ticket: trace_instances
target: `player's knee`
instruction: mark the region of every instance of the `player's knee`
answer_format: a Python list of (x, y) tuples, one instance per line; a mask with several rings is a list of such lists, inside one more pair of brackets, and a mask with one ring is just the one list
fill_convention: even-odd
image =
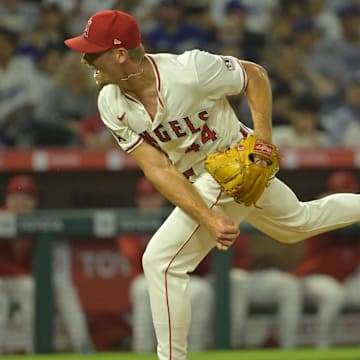
[(18, 279), (17, 278), (17, 283), (16, 285), (17, 291), (21, 292), (23, 294), (32, 294), (34, 290), (34, 286), (35, 286), (33, 277), (29, 276), (25, 276)]
[(192, 302), (195, 301), (201, 301), (199, 302), (207, 301), (212, 302), (213, 296), (213, 289), (211, 285), (207, 280), (200, 278), (191, 278), (190, 281), (190, 294)]
[(130, 293), (132, 298), (142, 297), (146, 296), (148, 292), (146, 280), (144, 275), (143, 274), (139, 274), (132, 282), (130, 288)]
[(0, 280), (0, 293), (3, 292), (5, 292), (6, 284), (5, 286), (5, 281), (1, 279)]
[(335, 284), (339, 286), (332, 286), (327, 293), (329, 295), (322, 299), (322, 304), (327, 304), (333, 308), (340, 308), (344, 306), (346, 301), (346, 296), (344, 291), (340, 284)]
[(251, 275), (247, 271), (239, 269), (233, 268), (235, 269), (231, 269), (230, 274), (230, 285), (232, 289), (238, 289), (244, 291), (248, 290), (250, 287), (251, 279)]
[(143, 270), (145, 275), (159, 271), (160, 271), (160, 262), (158, 258), (158, 255), (153, 252), (146, 250), (143, 255), (142, 258), (142, 262)]
[(145, 251), (142, 257), (142, 265), (144, 273), (146, 274), (152, 266), (152, 258), (151, 254), (150, 254), (146, 251)]
[(294, 280), (285, 281), (281, 286), (280, 285), (277, 291), (278, 297), (282, 298), (286, 297), (288, 299), (292, 299), (292, 301), (298, 303), (302, 301), (303, 297), (303, 293), (301, 285), (296, 279), (292, 279)]

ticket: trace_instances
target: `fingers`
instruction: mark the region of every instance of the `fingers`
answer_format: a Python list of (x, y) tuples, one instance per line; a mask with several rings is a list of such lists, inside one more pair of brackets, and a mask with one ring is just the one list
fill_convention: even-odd
[(229, 246), (224, 245), (221, 243), (217, 243), (216, 248), (217, 246), (217, 249), (221, 251), (225, 251), (229, 249)]
[(221, 231), (218, 235), (218, 240), (230, 240), (235, 238), (239, 235), (240, 231), (239, 230), (239, 226), (236, 224), (232, 224), (234, 225), (228, 226)]
[(215, 213), (213, 219), (209, 222), (209, 226), (208, 228), (213, 237), (217, 244), (216, 245), (219, 250), (227, 250), (232, 245), (239, 235), (240, 231), (239, 230), (239, 226), (233, 222), (231, 218), (220, 214)]
[(269, 160), (265, 158), (261, 157), (257, 155), (254, 157), (254, 161), (258, 166), (263, 167), (267, 167), (269, 164)]
[(228, 250), (233, 244), (236, 240), (240, 233), (240, 232), (237, 226), (236, 229), (236, 231), (230, 234), (224, 234), (216, 239), (217, 244), (217, 248), (220, 250)]

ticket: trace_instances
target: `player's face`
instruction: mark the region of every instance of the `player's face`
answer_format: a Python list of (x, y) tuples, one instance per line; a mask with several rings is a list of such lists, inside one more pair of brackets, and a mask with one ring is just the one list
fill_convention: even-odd
[(37, 206), (37, 201), (35, 197), (33, 195), (19, 192), (20, 193), (16, 193), (10, 194), (6, 197), (6, 205), (7, 209), (13, 212), (18, 213), (28, 213), (34, 210)]
[(94, 79), (97, 85), (101, 87), (108, 84), (113, 84), (117, 83), (122, 76), (124, 76), (121, 72), (120, 64), (116, 56), (116, 49), (110, 49), (103, 52), (97, 53), (85, 53), (82, 58), (82, 63), (87, 65), (94, 70)]

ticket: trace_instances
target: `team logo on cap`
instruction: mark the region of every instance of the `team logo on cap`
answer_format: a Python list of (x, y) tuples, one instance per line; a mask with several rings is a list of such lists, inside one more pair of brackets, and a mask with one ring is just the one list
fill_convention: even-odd
[(92, 19), (91, 17), (88, 21), (83, 33), (83, 36), (86, 38), (88, 38), (89, 34), (90, 27), (92, 23)]
[(119, 45), (123, 42), (122, 41), (116, 38), (113, 40), (113, 45)]

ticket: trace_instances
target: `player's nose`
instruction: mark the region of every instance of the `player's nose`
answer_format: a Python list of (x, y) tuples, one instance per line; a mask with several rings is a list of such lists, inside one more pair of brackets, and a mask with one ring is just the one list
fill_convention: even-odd
[(83, 54), (81, 60), (81, 64), (88, 65), (89, 65), (87, 61), (86, 61), (84, 57), (85, 57), (85, 54)]

